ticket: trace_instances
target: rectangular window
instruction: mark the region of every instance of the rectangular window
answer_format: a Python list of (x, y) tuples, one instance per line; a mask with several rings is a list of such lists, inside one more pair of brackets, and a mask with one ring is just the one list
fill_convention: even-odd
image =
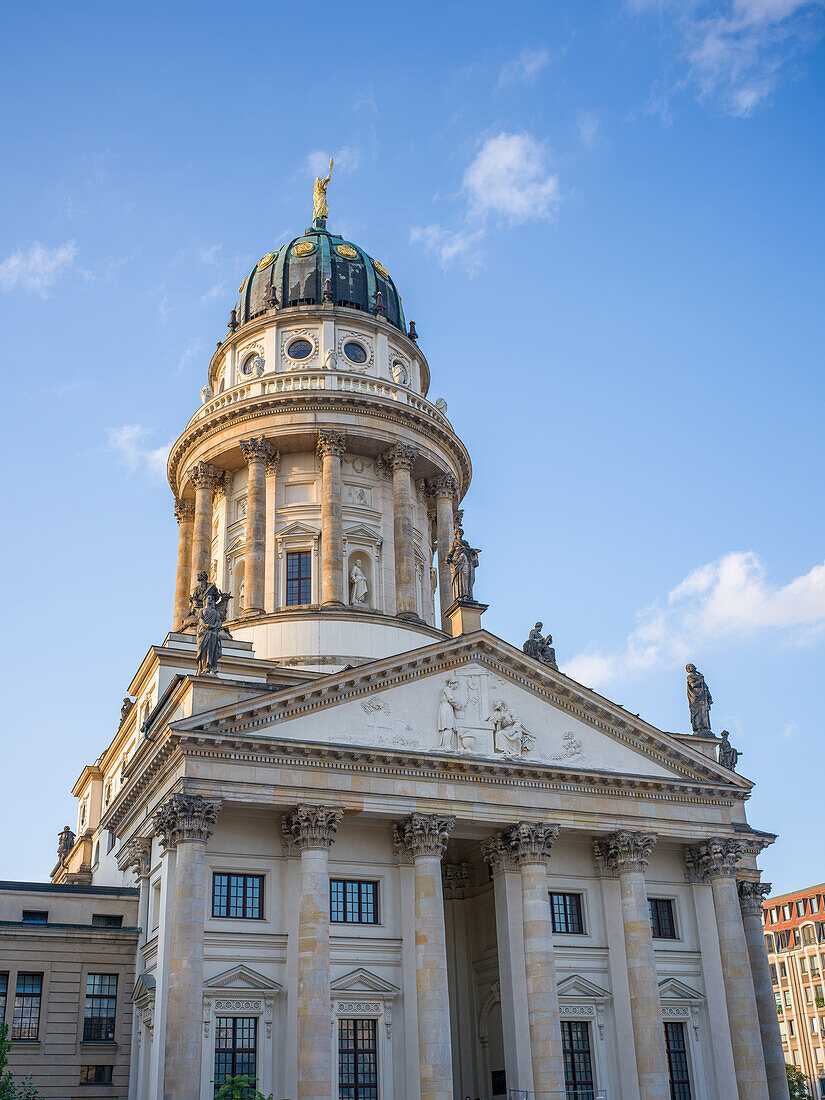
[(769, 954), (774, 953), (774, 942), (773, 935), (769, 933), (765, 937), (766, 949)]
[(770, 970), (771, 978), (773, 985), (778, 984), (778, 980), (776, 966), (775, 964), (770, 964)]
[(48, 911), (38, 910), (22, 910), (22, 922), (29, 924), (39, 924), (44, 925), (48, 923)]
[(581, 895), (574, 893), (560, 893), (550, 892), (550, 901), (553, 933), (566, 934), (584, 934), (582, 911)]
[(781, 996), (779, 992), (775, 992), (775, 1001), (777, 1009), (778, 1014), (781, 1014), (783, 1010)]
[(112, 914), (92, 914), (92, 926), (97, 927), (118, 928), (122, 927), (122, 923), (123, 919), (122, 915)]
[(691, 1100), (691, 1092), (684, 1029), (684, 1025), (679, 1022), (669, 1022), (664, 1024), (670, 1081), (670, 1090), (671, 1100)]
[(780, 973), (781, 977), (787, 977), (787, 971), (785, 961), (780, 962)]
[(37, 1040), (39, 1031), (39, 1021), (42, 991), (42, 973), (18, 973), (17, 980), (11, 1036), (12, 1040)]
[(112, 1084), (113, 1065), (82, 1065), (80, 1068), (80, 1085), (108, 1084)]
[(802, 974), (807, 974), (807, 961), (805, 957), (800, 958), (800, 969)]
[(561, 1021), (566, 1096), (571, 1100), (590, 1100), (594, 1086), (592, 1070), (589, 1026), (586, 1022), (572, 1021)]
[(378, 924), (378, 882), (331, 879), (330, 884), (330, 920), (336, 923), (355, 923)]
[(0, 1025), (5, 1021), (8, 983), (8, 973), (6, 972), (0, 974)]
[(256, 1062), (257, 1042), (257, 1017), (216, 1017), (216, 1028), (214, 1083), (216, 1092), (227, 1077), (244, 1075), (249, 1077), (251, 1084), (255, 1085), (257, 1074)]
[(802, 917), (805, 913), (805, 903), (804, 899), (796, 901), (796, 913), (797, 917)]
[(264, 876), (254, 875), (215, 873), (213, 877), (212, 906), (212, 916), (242, 919), (263, 919), (263, 890)]
[(784, 990), (784, 1002), (787, 1007), (790, 1007), (792, 1002), (791, 999), (791, 992), (788, 990)]
[(109, 1042), (114, 1040), (118, 976), (114, 974), (95, 974), (89, 973), (86, 980), (86, 995), (84, 1015), (83, 1041)]
[(652, 934), (654, 938), (676, 939), (676, 934), (672, 899), (655, 899), (648, 900)]
[(343, 1019), (339, 1020), (339, 1100), (378, 1100), (377, 1067), (377, 1028), (375, 1019)]
[(286, 575), (286, 606), (307, 604), (311, 604), (311, 553), (307, 551), (287, 552)]

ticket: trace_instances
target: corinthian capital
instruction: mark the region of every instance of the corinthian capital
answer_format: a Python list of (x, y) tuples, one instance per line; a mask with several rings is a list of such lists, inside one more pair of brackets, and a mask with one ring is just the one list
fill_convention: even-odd
[(345, 453), (346, 441), (346, 433), (331, 429), (320, 429), (318, 434), (317, 445), (317, 451), (319, 458), (323, 459), (328, 456), (340, 457)]
[(291, 813), (284, 816), (283, 823), (283, 830), (299, 850), (319, 848), (328, 850), (333, 843), (338, 826), (343, 816), (343, 810), (322, 806), (301, 804)]
[(240, 440), (239, 444), (247, 464), (258, 462), (267, 463), (271, 457), (273, 449), (263, 436), (259, 436)]
[(213, 500), (223, 499), (230, 493), (233, 485), (233, 475), (227, 471), (223, 471), (217, 479), (213, 489)]
[(398, 443), (386, 453), (386, 459), (393, 470), (411, 470), (417, 460), (419, 453), (418, 449), (411, 445), (404, 443)]
[(428, 480), (426, 484), (428, 493), (433, 499), (446, 498), (452, 499), (458, 495), (458, 481), (451, 475), (443, 475), (437, 478)]
[(270, 453), (266, 463), (266, 476), (273, 476), (278, 474), (280, 462), (280, 454), (278, 450), (270, 449)]
[(684, 858), (689, 878), (698, 881), (707, 881), (713, 878), (734, 876), (737, 865), (746, 848), (743, 842), (726, 838), (711, 838), (696, 845), (684, 849)]
[(737, 884), (740, 906), (743, 913), (750, 915), (760, 916), (762, 911), (764, 898), (770, 894), (771, 888), (771, 883), (746, 880), (739, 880)]
[(173, 849), (182, 841), (200, 841), (205, 843), (212, 832), (221, 804), (221, 799), (212, 799), (197, 795), (188, 795), (177, 793), (171, 795), (153, 815), (153, 827), (165, 849)]
[(181, 523), (194, 520), (194, 504), (190, 501), (176, 498), (174, 508), (174, 514), (179, 526)]
[(450, 899), (460, 899), (464, 897), (467, 890), (471, 888), (473, 884), (472, 868), (469, 863), (463, 862), (459, 864), (442, 864), (442, 885), (445, 898)]
[(657, 839), (656, 834), (621, 830), (593, 842), (593, 853), (595, 861), (603, 872), (614, 877), (627, 872), (646, 872), (650, 856)]
[(222, 476), (213, 466), (202, 461), (197, 463), (189, 469), (188, 474), (189, 481), (196, 488), (214, 488)]
[(553, 844), (559, 833), (559, 826), (555, 824), (519, 822), (504, 831), (503, 837), (513, 856), (519, 863), (544, 862), (549, 860)]
[(118, 854), (117, 861), (119, 870), (133, 869), (138, 877), (142, 877), (148, 874), (151, 868), (151, 853), (152, 841), (151, 837), (135, 837), (124, 846)]
[(505, 833), (497, 833), (481, 841), (481, 849), (483, 858), (489, 865), (493, 874), (495, 875), (508, 870), (518, 870), (517, 860), (505, 838)]
[(455, 823), (455, 817), (425, 814), (416, 812), (393, 827), (393, 840), (397, 848), (404, 850), (414, 857), (433, 855), (442, 858)]

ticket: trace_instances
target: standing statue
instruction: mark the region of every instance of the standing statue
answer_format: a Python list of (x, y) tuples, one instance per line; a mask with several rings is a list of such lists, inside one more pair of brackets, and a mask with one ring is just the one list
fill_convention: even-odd
[(738, 760), (743, 754), (734, 748), (730, 743), (728, 739), (729, 735), (728, 731), (724, 730), (720, 734), (722, 741), (719, 746), (718, 757), (718, 763), (729, 770), (735, 771)]
[(528, 639), (523, 645), (523, 653), (557, 670), (555, 651), (552, 645), (553, 639), (549, 633), (545, 638), (542, 634), (543, 624), (540, 620), (530, 632)]
[(450, 678), (441, 692), (437, 716), (437, 720), (439, 736), (439, 748), (450, 750), (458, 747), (457, 713), (465, 708), (460, 700), (458, 679)]
[(323, 224), (328, 216), (329, 210), (326, 198), (326, 193), (327, 187), (331, 179), (331, 173), (333, 166), (333, 160), (331, 157), (330, 161), (328, 175), (324, 178), (316, 177), (314, 184), (314, 199), (313, 220), (316, 222), (320, 221)]
[(456, 524), (452, 542), (445, 560), (451, 566), (451, 576), (453, 595), (454, 600), (466, 600), (473, 601), (473, 589), (480, 550), (471, 547), (465, 539), (463, 529)]
[(368, 587), (366, 577), (361, 567), (362, 562), (362, 558), (357, 558), (353, 567), (350, 573), (350, 603), (353, 605), (365, 605), (367, 600), (368, 592)]
[(225, 637), (232, 637), (223, 625), (227, 617), (229, 601), (233, 598), (231, 594), (221, 592), (217, 585), (209, 579), (208, 572), (202, 571), (197, 574), (198, 583), (189, 598), (189, 609), (181, 624), (180, 630), (197, 627), (198, 617), (198, 612), (204, 607), (206, 598), (211, 596), (216, 610), (220, 617), (222, 629)]
[(120, 722), (123, 723), (135, 704), (129, 696), (123, 698)]
[(690, 716), (693, 733), (697, 735), (706, 736), (711, 735), (710, 716), (710, 710), (712, 703), (712, 698), (703, 676), (693, 664), (687, 664), (685, 668), (687, 673), (687, 695), (689, 703)]
[(196, 633), (197, 641), (197, 674), (216, 674), (218, 663), (222, 655), (221, 634), (225, 629), (219, 613), (215, 605), (213, 597), (210, 593), (206, 598), (203, 606), (198, 612)]
[(494, 751), (503, 753), (507, 755), (520, 757), (528, 752), (535, 739), (515, 717), (503, 700), (497, 699), (493, 703), (491, 716), (486, 721), (493, 721), (493, 739)]
[(67, 824), (59, 834), (58, 841), (58, 859), (61, 861), (68, 856), (75, 844), (75, 834)]

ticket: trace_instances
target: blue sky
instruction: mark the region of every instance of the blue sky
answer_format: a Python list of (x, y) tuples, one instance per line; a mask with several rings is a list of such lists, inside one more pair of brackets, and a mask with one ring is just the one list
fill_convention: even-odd
[(801, 0), (636, 0), (632, 3), (525, 3), (518, 4), (262, 4), (22, 5), (6, 9), (0, 185), (0, 299), (5, 347), (6, 623), (0, 669), (4, 682), (3, 878), (45, 878), (54, 863), (57, 831), (76, 817), (69, 791), (82, 766), (99, 755), (115, 731), (122, 696), (149, 643), (163, 639), (171, 618), (177, 531), (163, 470), (166, 451), (196, 407), (211, 350), (222, 336), (238, 284), (257, 258), (309, 224), (314, 166), (336, 155), (329, 227), (356, 240), (394, 274), (432, 367), (432, 397), (443, 396), (476, 466), (464, 520), (469, 538), (484, 548), (477, 586), (488, 629), (519, 645), (537, 616), (553, 631), (560, 663), (580, 679), (667, 730), (688, 729), (683, 666), (690, 659), (704, 672), (714, 697), (713, 720), (745, 754), (739, 768), (758, 783), (748, 809), (753, 825), (781, 834), (761, 862), (778, 891), (821, 881), (822, 663), (825, 652), (825, 523), (822, 501), (825, 9)]

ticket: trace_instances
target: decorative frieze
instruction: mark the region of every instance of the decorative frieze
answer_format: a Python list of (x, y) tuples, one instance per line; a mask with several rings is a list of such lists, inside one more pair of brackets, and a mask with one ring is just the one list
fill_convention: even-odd
[(684, 849), (684, 858), (689, 881), (708, 881), (713, 878), (734, 876), (740, 859), (746, 849), (744, 843), (738, 840), (715, 837)]
[(268, 463), (272, 457), (273, 453), (273, 449), (263, 436), (252, 437), (239, 440), (239, 444), (248, 465), (254, 462), (261, 462)]
[(174, 849), (182, 841), (199, 841), (205, 843), (211, 834), (221, 806), (221, 799), (204, 798), (200, 795), (190, 795), (174, 793), (153, 814), (153, 826), (163, 845), (168, 850)]
[(393, 840), (396, 847), (404, 849), (415, 858), (432, 855), (442, 858), (455, 823), (455, 817), (425, 814), (416, 812), (393, 827)]
[(656, 834), (620, 830), (603, 838), (595, 839), (593, 843), (593, 854), (597, 870), (600, 874), (615, 877), (624, 873), (637, 872), (644, 874), (648, 866), (650, 856), (657, 840)]
[(283, 817), (283, 833), (299, 851), (315, 848), (329, 849), (333, 843), (338, 826), (343, 816), (343, 811), (336, 808), (305, 804), (299, 804), (295, 810)]
[(317, 445), (317, 451), (318, 457), (322, 460), (328, 456), (342, 457), (345, 452), (346, 444), (346, 433), (331, 429), (320, 429), (318, 434)]
[(748, 880), (738, 880), (737, 885), (741, 912), (754, 916), (761, 917), (763, 905), (763, 899), (771, 893), (771, 883)]
[(152, 837), (135, 837), (122, 847), (117, 857), (118, 868), (121, 870), (132, 869), (138, 877), (143, 877), (149, 874), (151, 866)]
[(205, 462), (201, 461), (193, 466), (188, 472), (188, 478), (190, 482), (196, 489), (201, 488), (205, 488), (214, 489), (223, 475), (211, 465)]
[(179, 525), (185, 522), (192, 522), (194, 519), (194, 503), (188, 500), (176, 499), (174, 507), (174, 512), (175, 518)]

